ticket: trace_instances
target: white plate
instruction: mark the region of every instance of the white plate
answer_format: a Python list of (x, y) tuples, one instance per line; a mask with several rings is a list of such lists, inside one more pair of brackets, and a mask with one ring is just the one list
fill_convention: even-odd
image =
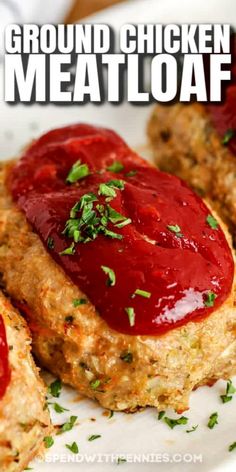
[[(134, 471), (140, 466), (144, 472), (156, 469), (171, 472), (191, 472), (196, 470), (200, 472), (235, 471), (236, 459), (236, 451), (228, 453), (228, 446), (236, 440), (236, 416), (235, 412), (236, 398), (223, 406), (218, 396), (224, 392), (226, 382), (220, 381), (212, 388), (204, 387), (192, 394), (190, 409), (186, 414), (189, 419), (189, 427), (181, 426), (172, 431), (162, 422), (157, 420), (157, 414), (153, 408), (131, 415), (115, 413), (112, 420), (103, 415), (104, 411), (94, 402), (86, 400), (78, 401), (78, 394), (65, 386), (58, 402), (71, 410), (61, 415), (53, 413), (54, 424), (62, 423), (71, 415), (77, 415), (79, 424), (70, 432), (55, 438), (55, 444), (47, 453), (47, 462), (34, 462), (32, 466), (35, 472), (60, 472), (74, 471), (80, 468), (85, 472), (105, 470), (111, 472), (120, 466), (124, 472)], [(24, 144), (42, 132), (56, 126), (81, 121), (112, 127), (117, 131), (133, 146), (137, 147), (145, 143), (145, 131), (147, 119), (150, 113), (150, 106), (140, 107), (125, 104), (117, 106), (108, 105), (96, 106), (90, 105), (65, 107), (45, 105), (21, 106), (23, 105), (9, 106), (2, 102), (0, 106), (0, 158), (5, 159), (15, 155)], [(113, 25), (116, 29), (125, 22), (148, 22), (152, 23), (185, 22), (232, 22), (236, 12), (235, 0), (150, 0), (140, 0), (122, 4), (102, 12), (90, 19), (94, 22), (103, 22)], [(164, 453), (170, 456), (159, 456), (160, 463), (146, 462), (146, 455), (142, 464), (134, 463), (135, 455), (158, 454)], [(64, 446), (74, 441), (78, 443), (80, 450), (78, 459), (84, 463), (68, 462), (76, 458)], [(208, 417), (215, 411), (219, 412), (219, 424), (212, 431), (207, 428)], [(119, 456), (127, 453), (128, 462), (118, 465), (112, 461), (112, 454)], [(191, 459), (190, 455), (202, 455), (202, 462), (184, 462)], [(92, 442), (88, 442), (88, 436), (99, 433), (102, 437)], [(186, 429), (199, 423), (198, 429), (193, 433), (187, 434)], [(99, 458), (99, 454), (110, 454), (108, 456)], [(109, 463), (101, 462), (102, 458)], [(140, 460), (140, 456), (136, 456), (136, 460)], [(167, 412), (172, 416), (174, 412)], [(98, 454), (95, 458), (92, 454)], [(90, 419), (95, 417), (96, 421)]]

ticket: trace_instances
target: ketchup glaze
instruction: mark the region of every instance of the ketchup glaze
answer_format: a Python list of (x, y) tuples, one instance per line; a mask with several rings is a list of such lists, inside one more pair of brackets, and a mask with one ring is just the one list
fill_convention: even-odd
[[(49, 253), (76, 285), (80, 287), (110, 327), (119, 332), (134, 335), (159, 335), (190, 321), (199, 321), (221, 306), (230, 293), (233, 280), (234, 265), (231, 251), (222, 230), (203, 201), (178, 178), (159, 171), (132, 151), (116, 133), (110, 130), (79, 124), (51, 131), (40, 138), (29, 147), (11, 171), (7, 182), (13, 198), (41, 239)], [(65, 230), (72, 209), (72, 218), (81, 219), (81, 198), (88, 194), (94, 198), (87, 213), (94, 212), (99, 222), (96, 227), (103, 225), (102, 212), (107, 214), (108, 206), (123, 217), (124, 225), (117, 226), (116, 218), (109, 219), (105, 227), (90, 239), (84, 233), (82, 242), (76, 242)], [(89, 174), (74, 183), (67, 180), (73, 166), (79, 161), (80, 166), (86, 164)], [(100, 187), (105, 183), (112, 191), (113, 196), (104, 195)], [(70, 254), (62, 254), (68, 247)]]
[(5, 327), (2, 316), (0, 314), (0, 399), (4, 396), (5, 392), (10, 381), (10, 371), (8, 359), (8, 347), (7, 343)]

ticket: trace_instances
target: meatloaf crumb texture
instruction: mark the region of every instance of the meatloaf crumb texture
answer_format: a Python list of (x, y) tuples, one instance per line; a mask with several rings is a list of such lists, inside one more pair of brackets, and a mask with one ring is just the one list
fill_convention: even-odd
[(0, 401), (0, 472), (20, 472), (26, 467), (31, 459), (42, 450), (43, 438), (49, 434), (51, 430), (48, 410), (44, 408), (46, 392), (31, 354), (31, 339), (29, 330), (24, 320), (5, 297), (0, 292), (0, 312), (3, 318), (6, 329), (7, 339), (9, 347), (9, 360), (11, 371), (11, 380), (4, 396)]
[(157, 105), (154, 109), (148, 124), (148, 135), (155, 161), (160, 169), (174, 174), (183, 179), (201, 195), (210, 199), (213, 207), (229, 226), (231, 230), (235, 230), (236, 220), (236, 172), (235, 157), (227, 146), (223, 145), (220, 137), (212, 125), (209, 115), (205, 106), (199, 103), (187, 104), (178, 103), (174, 105)]

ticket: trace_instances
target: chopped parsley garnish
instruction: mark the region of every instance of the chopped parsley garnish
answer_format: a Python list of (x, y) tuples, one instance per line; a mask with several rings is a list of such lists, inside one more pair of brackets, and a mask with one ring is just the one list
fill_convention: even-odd
[(56, 403), (51, 403), (49, 402), (48, 404), (53, 406), (54, 410), (56, 413), (60, 414), (66, 411), (70, 411), (66, 408), (62, 407), (62, 406), (55, 402)]
[(43, 438), (45, 448), (47, 448), (48, 449), (52, 447), (54, 443), (54, 439), (50, 436), (46, 436), (45, 438), (44, 436), (44, 440)]
[(232, 396), (225, 395), (221, 395), (220, 397), (222, 401), (222, 403), (227, 403), (232, 400)]
[(232, 394), (236, 393), (236, 389), (232, 383), (232, 380), (228, 380), (227, 382), (226, 391), (227, 396), (228, 394)]
[(123, 351), (120, 356), (120, 359), (127, 363), (132, 363), (133, 361), (133, 354), (129, 351)]
[(172, 429), (177, 426), (180, 425), (186, 425), (188, 421), (188, 418), (184, 416), (181, 417), (177, 419), (173, 419), (168, 417), (164, 417), (164, 420), (167, 425)]
[[(98, 204), (94, 206), (94, 202), (98, 201), (97, 196), (93, 193), (89, 193), (83, 195), (79, 201), (73, 206), (70, 212), (70, 217), (67, 221), (62, 234), (74, 240), (73, 241), (72, 245), (61, 253), (61, 255), (73, 255), (75, 251), (75, 243), (87, 243), (96, 239), (99, 234), (101, 234), (114, 239), (122, 239), (123, 236), (107, 228), (108, 221), (120, 228), (132, 222), (130, 219), (120, 214), (107, 204)], [(106, 201), (113, 199), (116, 195), (115, 187), (124, 190), (124, 182), (121, 180), (110, 180), (112, 181), (100, 184), (98, 194), (100, 195), (107, 196)]]
[(232, 400), (232, 395), (236, 392), (236, 388), (233, 385), (231, 380), (227, 380), (226, 392), (225, 394), (220, 396), (221, 399), (223, 403), (226, 403)]
[(236, 442), (235, 442), (231, 444), (228, 449), (229, 451), (230, 452), (234, 450), (235, 448), (236, 450)]
[(49, 395), (50, 393), (53, 397), (58, 398), (60, 397), (62, 386), (61, 381), (58, 379), (57, 379), (49, 385), (48, 389)]
[(73, 306), (76, 307), (81, 306), (79, 305), (87, 304), (87, 299), (83, 298), (79, 298), (81, 299), (74, 299), (73, 302)]
[(122, 190), (124, 190), (125, 181), (124, 183), (124, 181), (120, 179), (118, 180), (119, 179), (115, 179), (113, 180), (109, 180), (111, 181), (107, 182), (107, 186), (108, 186)]
[(114, 415), (114, 411), (110, 410), (110, 412), (108, 418), (109, 419), (111, 419)]
[(132, 328), (135, 324), (135, 315), (134, 308), (132, 307), (126, 307), (125, 310), (126, 314), (127, 313), (130, 325)]
[(117, 173), (121, 172), (124, 168), (123, 164), (122, 163), (118, 161), (114, 161), (111, 165), (107, 167), (107, 171), (108, 170), (112, 172)]
[(120, 464), (128, 462), (126, 461), (128, 460), (122, 457), (119, 457), (117, 460), (117, 464), (119, 465)]
[(131, 223), (132, 221), (131, 219), (126, 217), (127, 216), (122, 215), (109, 205), (108, 204), (106, 208), (107, 210), (107, 219), (115, 225), (115, 226), (120, 228), (126, 225)]
[(161, 420), (165, 415), (165, 411), (160, 411), (158, 414), (158, 420)]
[(73, 242), (70, 247), (67, 248), (59, 253), (59, 255), (63, 256), (66, 255), (74, 255), (75, 251), (75, 246), (74, 242)]
[(75, 442), (74, 441), (71, 445), (67, 444), (65, 445), (67, 449), (71, 451), (72, 453), (77, 454), (79, 453), (79, 449), (77, 443)]
[(216, 298), (216, 294), (214, 292), (210, 291), (206, 294), (206, 297), (204, 301), (205, 308), (206, 307), (212, 307), (214, 306), (214, 302)]
[(48, 237), (47, 241), (47, 245), (49, 249), (53, 249), (54, 247), (54, 239), (52, 237)]
[(81, 164), (81, 162), (79, 159), (72, 167), (67, 177), (66, 182), (70, 183), (74, 183), (80, 180), (89, 175), (89, 169), (87, 164)]
[(236, 134), (235, 130), (230, 128), (230, 129), (227, 130), (224, 135), (221, 142), (224, 145), (228, 145), (228, 144), (235, 135)]
[(137, 170), (133, 170), (129, 171), (127, 174), (126, 172), (126, 177), (132, 177), (136, 175), (137, 174)]
[(99, 186), (99, 189), (98, 194), (103, 196), (115, 198), (116, 196), (116, 192), (113, 187), (112, 187), (105, 183), (101, 183)]
[(58, 432), (57, 431), (57, 435), (67, 432), (73, 429), (74, 426), (76, 422), (78, 417), (76, 416), (71, 416), (67, 422), (60, 426), (60, 428)]
[(208, 422), (208, 428), (213, 429), (218, 423), (218, 413), (216, 412), (212, 414), (211, 415)]
[(127, 225), (132, 223), (132, 220), (130, 218), (126, 218), (126, 219), (122, 221), (122, 222), (115, 225), (115, 226), (119, 228), (123, 228), (124, 226), (128, 226)]
[(219, 224), (215, 218), (213, 218), (215, 217), (209, 214), (206, 219), (206, 220), (208, 224), (212, 229), (217, 230), (219, 226)]
[(198, 425), (196, 425), (191, 428), (192, 429), (186, 430), (186, 433), (191, 433), (195, 431), (196, 431), (196, 430), (198, 427)]
[(93, 390), (97, 390), (100, 385), (101, 385), (101, 381), (99, 379), (95, 379), (97, 380), (94, 380), (90, 382), (90, 386)]
[(146, 298), (150, 298), (151, 296), (151, 292), (145, 291), (146, 290), (136, 289), (134, 293), (134, 295), (138, 295), (143, 297)]
[(179, 225), (175, 224), (177, 225), (167, 225), (167, 227), (171, 232), (175, 233), (176, 236), (180, 238), (184, 237), (183, 236), (183, 234), (181, 232), (181, 227), (180, 229)]
[(116, 282), (116, 276), (114, 271), (110, 268), (106, 266), (101, 266), (101, 270), (102, 269), (104, 273), (108, 275), (107, 285), (110, 286), (114, 286)]
[(102, 435), (92, 435), (88, 437), (88, 441), (90, 441), (90, 442), (95, 440), (102, 437), (100, 436)]

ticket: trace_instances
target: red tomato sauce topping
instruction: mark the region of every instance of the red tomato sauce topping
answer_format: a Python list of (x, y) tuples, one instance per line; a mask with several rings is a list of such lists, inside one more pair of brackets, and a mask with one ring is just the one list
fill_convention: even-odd
[(3, 397), (6, 391), (8, 385), (10, 381), (10, 371), (8, 359), (8, 347), (7, 343), (5, 327), (2, 316), (0, 314), (0, 399)]
[(159, 171), (132, 151), (118, 135), (112, 131), (87, 125), (79, 124), (51, 131), (40, 138), (29, 147), (11, 172), (8, 183), (13, 197), (43, 242), (49, 253), (76, 285), (80, 287), (109, 326), (119, 332), (134, 335), (159, 335), (188, 322), (201, 320), (223, 304), (231, 291), (234, 267), (231, 251), (222, 230), (202, 200), (187, 187), (180, 179)]

